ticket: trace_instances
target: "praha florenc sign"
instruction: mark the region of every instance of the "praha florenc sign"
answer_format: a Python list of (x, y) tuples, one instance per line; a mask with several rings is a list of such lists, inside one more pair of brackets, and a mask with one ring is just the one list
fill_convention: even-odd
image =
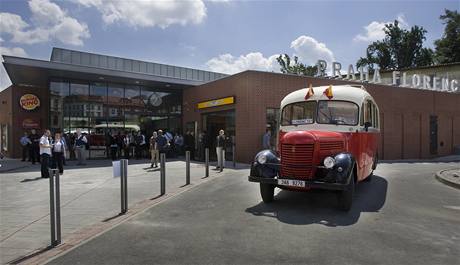
[[(414, 74), (409, 76), (404, 72), (396, 71), (392, 71), (392, 85), (396, 86), (435, 91), (442, 92), (459, 93), (459, 83), (457, 79), (450, 79), (446, 77), (441, 78), (436, 76), (432, 78), (427, 75)], [(341, 63), (337, 62), (333, 62), (332, 64), (330, 77), (332, 78), (355, 81), (374, 83), (378, 84), (382, 83), (381, 77), (379, 69), (375, 69), (371, 80), (370, 77), (369, 69), (362, 67), (358, 68), (356, 73), (352, 64), (349, 65), (347, 71), (346, 78), (343, 78), (342, 67)], [(318, 60), (317, 67), (318, 71), (316, 76), (323, 77), (327, 77), (326, 71), (327, 67), (327, 62), (323, 60)], [(357, 78), (357, 74), (359, 74), (359, 79)]]

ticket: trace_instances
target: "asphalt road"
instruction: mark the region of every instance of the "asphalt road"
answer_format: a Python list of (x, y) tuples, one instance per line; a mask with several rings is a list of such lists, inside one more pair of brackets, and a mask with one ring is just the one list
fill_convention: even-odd
[(156, 206), (115, 228), (53, 260), (51, 264), (282, 264), (460, 264), (460, 191), (440, 183), (433, 176), (436, 171), (446, 168), (459, 167), (459, 163), (394, 163), (396, 164), (380, 164), (372, 181), (358, 184), (352, 210), (347, 213), (336, 210), (336, 197), (332, 193), (319, 191), (304, 193), (280, 191), (273, 204), (267, 205), (261, 202), (258, 185), (247, 181), (248, 169), (226, 174)]

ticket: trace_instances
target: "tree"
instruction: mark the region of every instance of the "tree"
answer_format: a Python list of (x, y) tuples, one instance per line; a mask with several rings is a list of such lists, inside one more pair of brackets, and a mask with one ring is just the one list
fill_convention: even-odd
[(441, 63), (445, 63), (460, 62), (460, 14), (456, 11), (451, 11), (446, 9), (444, 14), (439, 17), (446, 24), (442, 38), (435, 41), (435, 56), (436, 62)]
[(286, 73), (299, 75), (312, 76), (316, 75), (317, 71), (317, 66), (307, 66), (304, 64), (299, 62), (297, 56), (294, 56), (294, 61), (292, 65), (291, 64), (291, 58), (286, 54), (281, 54), (277, 59), (277, 60), (280, 65), (280, 70), (282, 73)]
[(372, 71), (375, 65), (378, 65), (381, 70), (388, 70), (424, 66), (433, 64), (433, 52), (431, 49), (423, 47), (423, 43), (426, 38), (425, 35), (427, 31), (422, 27), (414, 26), (409, 30), (404, 29), (399, 26), (399, 22), (395, 19), (394, 23), (386, 24), (384, 29), (385, 37), (383, 40), (376, 41), (370, 44), (366, 51), (366, 57), (361, 57), (357, 62), (357, 67), (366, 66)]

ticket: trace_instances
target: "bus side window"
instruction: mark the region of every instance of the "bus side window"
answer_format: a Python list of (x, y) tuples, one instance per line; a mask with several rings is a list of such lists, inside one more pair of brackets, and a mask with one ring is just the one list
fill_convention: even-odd
[(366, 101), (365, 116), (365, 122), (370, 122), (372, 127), (373, 127), (372, 116), (372, 101), (368, 100)]
[(375, 104), (376, 103), (372, 103), (373, 113), (373, 121), (372, 123), (374, 128), (379, 128), (379, 115), (378, 110)]

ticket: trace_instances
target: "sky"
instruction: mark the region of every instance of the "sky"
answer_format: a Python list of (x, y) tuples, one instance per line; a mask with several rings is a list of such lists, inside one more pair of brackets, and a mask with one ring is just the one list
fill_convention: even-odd
[[(302, 63), (313, 65), (320, 59), (340, 62), (344, 65), (353, 64), (364, 54), (367, 47), (372, 41), (383, 39), (383, 24), (397, 20), (407, 29), (415, 25), (421, 26), (427, 30), (425, 46), (433, 48), (433, 42), (442, 36), (444, 26), (439, 18), (445, 9), (460, 10), (460, 0), (448, 1), (392, 1), (359, 0), (351, 1), (244, 1), (221, 0), (205, 1), (197, 0), (0, 0), (0, 54), (49, 60), (52, 47), (57, 47), (194, 68), (232, 74), (249, 69), (280, 72), (276, 58), (280, 53), (298, 57)], [(4, 69), (0, 65), (0, 91), (11, 84)]]

